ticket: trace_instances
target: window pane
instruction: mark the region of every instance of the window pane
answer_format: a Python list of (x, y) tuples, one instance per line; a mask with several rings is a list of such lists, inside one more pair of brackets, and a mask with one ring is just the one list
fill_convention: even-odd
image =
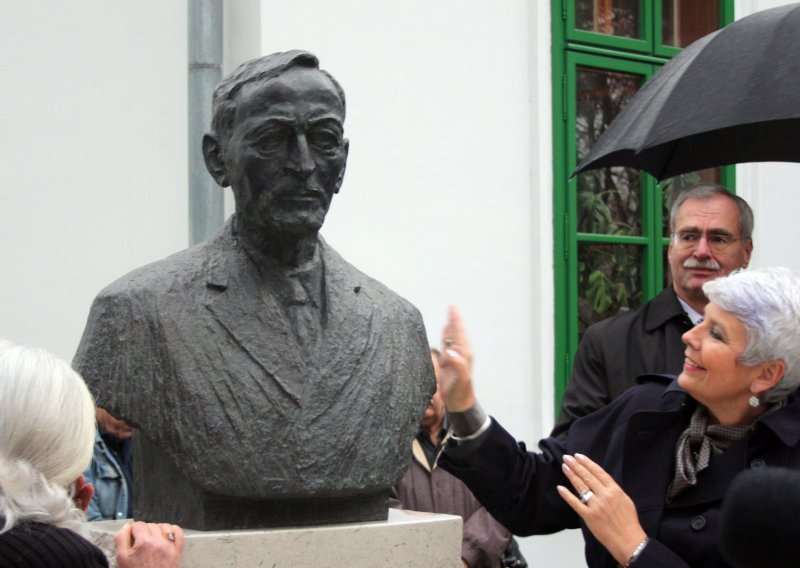
[(623, 37), (641, 39), (639, 20), (640, 20), (639, 0), (575, 0), (575, 15), (576, 29)]
[[(617, 167), (589, 171), (578, 176), (578, 232), (607, 234), (641, 235), (641, 176), (637, 170)], [(642, 75), (584, 67), (578, 67), (576, 71), (576, 146), (578, 163), (586, 155), (599, 137), (643, 83)]]
[(662, 217), (663, 223), (662, 234), (665, 238), (670, 236), (669, 217), (672, 204), (679, 193), (684, 189), (691, 185), (702, 183), (720, 184), (721, 169), (717, 168), (711, 168), (685, 174), (664, 180), (661, 184), (662, 192)]
[(701, 37), (719, 28), (719, 0), (662, 0), (662, 30), (663, 44), (681, 48), (685, 47)]
[(642, 246), (583, 242), (578, 244), (578, 289), (579, 333), (581, 337), (589, 325), (616, 314), (621, 310), (638, 307), (642, 303), (641, 268)]

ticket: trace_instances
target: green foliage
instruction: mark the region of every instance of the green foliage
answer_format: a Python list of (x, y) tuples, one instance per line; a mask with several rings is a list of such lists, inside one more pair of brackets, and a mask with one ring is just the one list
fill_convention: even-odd
[(616, 304), (620, 304), (624, 305), (627, 301), (629, 294), (624, 285), (625, 284), (612, 282), (608, 276), (601, 270), (593, 270), (588, 277), (589, 286), (586, 291), (586, 299), (592, 302), (593, 309), (596, 314), (603, 315), (607, 313), (609, 309)]
[[(640, 303), (642, 295), (641, 286), (641, 246), (585, 242), (579, 244), (578, 258), (579, 328), (580, 335), (593, 323), (615, 314), (620, 310), (634, 307)], [(594, 171), (580, 177), (578, 183), (579, 232), (606, 235), (630, 235), (639, 231), (639, 175), (617, 168)]]

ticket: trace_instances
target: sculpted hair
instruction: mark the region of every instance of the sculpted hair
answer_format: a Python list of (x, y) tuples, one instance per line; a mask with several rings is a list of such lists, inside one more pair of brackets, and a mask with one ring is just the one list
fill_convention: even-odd
[(723, 196), (733, 201), (739, 211), (739, 225), (740, 239), (744, 241), (751, 240), (754, 227), (754, 218), (752, 210), (745, 200), (738, 196), (732, 193), (725, 187), (716, 184), (700, 183), (688, 187), (678, 194), (670, 209), (670, 231), (674, 234), (679, 209), (684, 202), (689, 199), (708, 200), (718, 196)]
[(344, 91), (335, 78), (326, 71), (319, 69), (319, 62), (316, 56), (308, 52), (299, 50), (275, 53), (243, 63), (221, 81), (214, 91), (212, 106), (212, 131), (223, 146), (229, 137), (235, 115), (237, 104), (236, 98), (239, 92), (246, 84), (256, 81), (266, 81), (277, 77), (294, 67), (304, 67), (317, 70), (330, 79), (342, 103), (343, 115), (346, 109), (346, 103)]
[(72, 500), (72, 484), (89, 466), (92, 456), (95, 432), (95, 413), (94, 402), (83, 380), (68, 364), (44, 350), (0, 340), (0, 515), (5, 520), (0, 532), (5, 532), (20, 522), (35, 521), (80, 531), (83, 512), (76, 508)]
[(800, 276), (783, 267), (775, 267), (736, 271), (725, 277), (718, 278), (703, 285), (703, 291), (708, 298), (722, 309), (735, 315), (744, 324), (747, 335), (747, 347), (738, 359), (743, 365), (755, 365), (778, 359), (786, 364), (785, 375), (778, 384), (763, 395), (764, 402), (776, 402), (783, 399), (800, 385), (800, 286)]

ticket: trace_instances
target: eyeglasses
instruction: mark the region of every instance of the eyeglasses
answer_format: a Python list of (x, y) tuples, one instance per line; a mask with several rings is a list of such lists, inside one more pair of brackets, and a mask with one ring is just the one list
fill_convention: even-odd
[(740, 240), (726, 233), (710, 233), (708, 234), (690, 230), (680, 231), (674, 234), (673, 239), (676, 245), (682, 249), (692, 249), (697, 247), (701, 239), (705, 238), (708, 246), (712, 251), (718, 253), (726, 251), (731, 245)]

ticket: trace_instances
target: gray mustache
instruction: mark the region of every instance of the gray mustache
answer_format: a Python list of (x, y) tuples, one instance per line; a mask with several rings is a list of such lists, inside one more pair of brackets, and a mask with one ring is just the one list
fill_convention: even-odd
[(718, 270), (721, 268), (719, 264), (716, 260), (712, 259), (700, 260), (692, 258), (688, 258), (683, 264), (683, 268), (691, 269), (692, 268), (696, 268), (712, 270)]

